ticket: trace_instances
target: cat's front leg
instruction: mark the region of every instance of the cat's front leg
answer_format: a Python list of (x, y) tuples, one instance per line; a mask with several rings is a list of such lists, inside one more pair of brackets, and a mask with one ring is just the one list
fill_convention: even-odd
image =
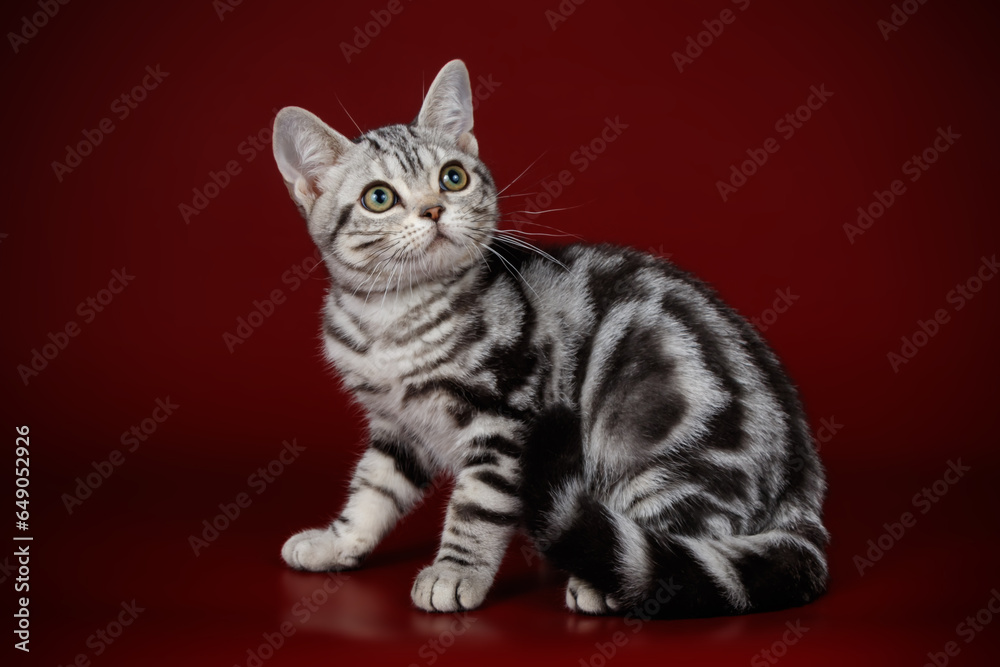
[(427, 611), (450, 612), (478, 608), (481, 604), (490, 588), (514, 531), (521, 520), (519, 444), (516, 440), (501, 435), (479, 436), (469, 443), (465, 466), (457, 475), (455, 487), (449, 502), (441, 543), (435, 562), (419, 572), (410, 595), (416, 606)]
[(286, 541), (282, 549), (282, 557), (288, 565), (296, 569), (311, 571), (345, 570), (357, 567), (399, 520), (412, 508), (423, 495), (422, 489), (430, 483), (430, 473), (422, 466), (406, 443), (390, 431), (373, 430), (369, 446), (356, 467), (350, 486), (350, 495), (342, 512), (327, 528), (305, 530), (294, 535)]

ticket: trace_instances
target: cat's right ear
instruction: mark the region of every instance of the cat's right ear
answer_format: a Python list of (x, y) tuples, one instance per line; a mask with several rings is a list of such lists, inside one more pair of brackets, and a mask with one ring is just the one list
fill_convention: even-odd
[(291, 196), (305, 215), (309, 214), (316, 199), (321, 193), (320, 181), (322, 176), (343, 154), (351, 145), (350, 140), (338, 133), (309, 111), (296, 107), (284, 107), (275, 117), (273, 135), (273, 150), (276, 163), (285, 181)]

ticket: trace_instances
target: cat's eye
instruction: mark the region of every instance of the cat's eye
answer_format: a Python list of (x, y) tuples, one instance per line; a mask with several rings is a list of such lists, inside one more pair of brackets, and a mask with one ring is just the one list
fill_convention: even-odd
[(363, 206), (370, 211), (378, 213), (385, 212), (394, 206), (397, 200), (395, 192), (388, 186), (384, 184), (375, 184), (368, 188), (363, 194), (361, 200)]
[(462, 166), (458, 164), (449, 164), (444, 167), (441, 172), (440, 179), (442, 190), (459, 191), (465, 188), (469, 182), (469, 176)]

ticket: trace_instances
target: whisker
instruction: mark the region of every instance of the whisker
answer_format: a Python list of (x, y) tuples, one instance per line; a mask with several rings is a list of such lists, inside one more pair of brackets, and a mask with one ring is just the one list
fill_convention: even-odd
[(360, 127), (353, 118), (344, 105), (341, 101), (339, 97), (335, 93), (335, 97), (340, 105), (347, 115), (358, 131), (359, 135), (363, 135), (364, 133)]
[[(371, 272), (369, 278), (367, 278), (356, 288), (352, 294), (352, 297), (367, 283), (370, 278), (373, 282), (373, 287), (376, 276), (375, 271), (385, 262), (391, 260), (391, 257), (379, 262)], [(388, 248), (382, 250), (374, 256), (376, 259), (381, 256), (388, 253), (394, 248), (402, 242), (398, 240)], [(369, 289), (369, 295), (371, 290)], [(367, 303), (367, 296), (366, 301)]]
[(532, 236), (557, 237), (573, 237), (582, 240), (583, 237), (573, 234), (569, 234), (564, 232), (556, 233), (534, 232), (530, 232), (514, 229), (496, 229), (497, 232), (508, 234), (522, 234)]
[(497, 242), (506, 243), (513, 246), (522, 248), (536, 253), (540, 256), (556, 264), (568, 272), (570, 270), (567, 266), (547, 252), (529, 243), (520, 239), (506, 238), (498, 235)]
[(547, 151), (543, 151), (543, 153), (541, 154), (531, 163), (514, 179), (506, 186), (502, 189), (497, 192), (497, 196), (501, 195), (515, 183), (543, 157)]
[(508, 267), (515, 272), (524, 284), (538, 297), (537, 293), (531, 285), (526, 280), (518, 269), (498, 252), (490, 246), (480, 243), (479, 245), (493, 253)]
[[(528, 220), (524, 221), (516, 221), (500, 218), (496, 222), (514, 223), (518, 223), (530, 225), (541, 228), (550, 230), (576, 238), (583, 240), (583, 237), (565, 232), (558, 228), (533, 221)], [(519, 230), (504, 230), (507, 231), (521, 231)]]
[(510, 211), (507, 213), (519, 213), (535, 215), (546, 213), (570, 210), (580, 208), (583, 204), (566, 207), (557, 208), (535, 211), (524, 210), (516, 211)]
[(399, 249), (392, 256), (380, 264), (387, 263), (378, 271), (373, 280), (372, 285), (369, 289), (364, 302), (361, 315), (363, 317), (370, 295), (376, 284), (378, 277), (380, 277), (386, 266), (388, 266), (387, 262), (391, 262), (403, 249)]
[(567, 271), (570, 271), (567, 266), (547, 252), (522, 239), (514, 237), (504, 236), (504, 230), (469, 229), (471, 233), (483, 234), (485, 236), (492, 235), (496, 242), (501, 243), (505, 243), (513, 247), (518, 247), (535, 253), (545, 259), (554, 263)]

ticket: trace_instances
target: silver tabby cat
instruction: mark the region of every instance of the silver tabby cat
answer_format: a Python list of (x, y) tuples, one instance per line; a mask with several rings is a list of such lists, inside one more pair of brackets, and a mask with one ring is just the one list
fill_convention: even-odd
[(287, 107), (276, 116), (273, 142), (276, 163), (329, 269), (331, 283), (323, 311), (325, 353), (368, 417), (368, 446), (354, 471), (346, 506), (331, 525), (294, 534), (281, 553), (291, 567), (312, 572), (356, 568), (441, 472), (455, 477), (436, 560), (418, 574), (410, 594), (417, 608), (444, 613), (482, 605), (515, 530), (523, 530), (546, 558), (569, 574), (565, 602), (571, 610), (590, 614), (623, 613), (656, 597), (663, 617), (710, 616), (778, 609), (807, 603), (825, 591), (827, 533), (821, 521), (825, 479), (796, 391), (776, 358), (755, 331), (706, 285), (661, 259), (624, 248), (575, 244), (535, 253), (498, 228), (500, 193), (477, 152), (468, 72), (460, 60), (440, 70), (412, 124), (381, 127), (349, 140), (303, 109)]

